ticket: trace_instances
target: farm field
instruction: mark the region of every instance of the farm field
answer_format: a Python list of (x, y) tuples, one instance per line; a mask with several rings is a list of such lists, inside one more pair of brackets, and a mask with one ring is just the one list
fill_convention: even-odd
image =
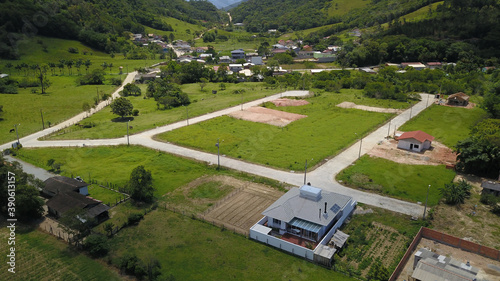
[[(131, 96), (127, 97), (132, 103), (135, 109), (139, 109), (139, 116), (134, 116), (129, 123), (131, 127), (128, 133), (133, 134), (186, 119), (187, 115), (191, 118), (239, 104), (243, 101), (246, 102), (278, 93), (279, 89), (267, 89), (263, 88), (263, 83), (253, 82), (235, 84), (227, 83), (226, 90), (220, 91), (220, 83), (210, 83), (205, 86), (202, 92), (198, 84), (185, 84), (181, 86), (182, 91), (189, 95), (191, 102), (190, 106), (174, 108), (166, 110), (158, 110), (156, 101), (151, 98), (146, 100), (144, 96), (147, 88), (146, 84), (140, 85), (142, 92), (142, 96)], [(115, 138), (124, 136), (127, 132), (127, 125), (125, 121), (116, 121), (117, 115), (113, 115), (109, 107), (83, 120), (80, 124), (92, 124), (90, 128), (83, 128), (76, 126), (68, 127), (44, 138), (46, 139), (84, 139)], [(243, 96), (239, 94), (233, 94), (233, 91), (244, 89)], [(212, 90), (216, 90), (217, 94), (212, 94)]]
[[(3, 116), (4, 120), (0, 123), (0, 143), (5, 143), (16, 139), (16, 132), (9, 133), (9, 130), (13, 129), (15, 124), (19, 124), (18, 131), (20, 138), (43, 129), (42, 128), (41, 110), (42, 111), (46, 129), (49, 124), (55, 125), (83, 111), (82, 106), (84, 102), (92, 104), (98, 92), (101, 95), (105, 93), (111, 94), (117, 86), (111, 85), (101, 85), (97, 86), (93, 85), (77, 86), (76, 83), (77, 76), (49, 76), (49, 80), (53, 83), (45, 95), (31, 93), (31, 88), (24, 89), (20, 88), (18, 94), (0, 94), (0, 104), (3, 105)], [(24, 76), (15, 76), (23, 80)], [(118, 76), (113, 76), (107, 75), (107, 78)]]
[(389, 273), (393, 271), (406, 251), (407, 244), (412, 241), (414, 236), (425, 222), (419, 221), (411, 221), (410, 217), (370, 206), (359, 204), (358, 208), (349, 223), (345, 224), (341, 230), (350, 236), (346, 246), (339, 252), (340, 258), (337, 257), (334, 265), (334, 269), (344, 272), (350, 272), (352, 275), (366, 277), (370, 268), (376, 261), (380, 261), (383, 266), (387, 268)]
[[(160, 35), (168, 35), (172, 32), (175, 36), (174, 40), (179, 39), (184, 40), (188, 40), (193, 39), (195, 32), (203, 32), (206, 28), (200, 25), (191, 24), (171, 17), (158, 17), (166, 23), (170, 24), (175, 31), (168, 31), (158, 30), (151, 27), (144, 26), (146, 34), (152, 33)], [(186, 31), (189, 30), (189, 34), (188, 31)]]
[(438, 189), (445, 186), (443, 184), (452, 182), (455, 176), (455, 171), (446, 169), (444, 165), (434, 166), (401, 164), (384, 159), (372, 157), (364, 155), (351, 166), (339, 173), (335, 179), (350, 187), (358, 188), (405, 200), (412, 202), (420, 202), (425, 203), (427, 191), (427, 187), (431, 185), (429, 191), (428, 206), (433, 206), (437, 205), (441, 197)]
[(250, 240), (243, 236), (188, 217), (160, 208), (148, 214), (137, 226), (127, 228), (121, 231), (111, 239), (113, 261), (127, 253), (136, 254), (141, 259), (156, 257), (162, 266), (161, 271), (163, 276), (173, 275), (176, 280), (265, 280), (353, 280), (348, 277), (339, 273), (323, 268), (301, 259), (297, 258), (265, 245)]
[[(217, 153), (217, 148), (214, 144), (218, 138), (221, 142), (220, 147), (221, 154), (283, 169), (298, 170), (303, 168), (305, 159), (312, 166), (337, 153), (342, 149), (355, 142), (358, 137), (366, 134), (393, 116), (392, 114), (376, 113), (359, 110), (339, 108), (335, 105), (346, 100), (361, 104), (385, 107), (391, 105), (398, 108), (399, 103), (357, 97), (358, 91), (345, 90), (340, 94), (324, 93), (308, 99), (309, 105), (294, 107), (276, 107), (270, 103), (264, 104), (268, 108), (309, 116), (283, 127), (278, 127), (270, 125), (240, 120), (224, 116), (158, 135), (156, 139), (203, 150), (212, 153)], [(301, 146), (300, 150), (294, 149)]]
[[(20, 224), (18, 222), (16, 230), (16, 273), (13, 274), (7, 271), (7, 265), (2, 266), (2, 270), (0, 273), (0, 280), (24, 281), (31, 280), (122, 280), (116, 270), (104, 264), (104, 262), (93, 259), (84, 254), (69, 248), (67, 244), (53, 236)], [(0, 248), (1, 252), (7, 254), (9, 245), (7, 244), (8, 230), (4, 219), (2, 219), (0, 234), (1, 239), (6, 243), (1, 243)]]
[(487, 117), (487, 113), (482, 108), (476, 107), (472, 109), (434, 105), (432, 105), (417, 116), (399, 128), (400, 131), (406, 131), (421, 130), (435, 137), (435, 139), (449, 147), (452, 148), (456, 145), (459, 140), (462, 140), (468, 137), (471, 127), (481, 120)]

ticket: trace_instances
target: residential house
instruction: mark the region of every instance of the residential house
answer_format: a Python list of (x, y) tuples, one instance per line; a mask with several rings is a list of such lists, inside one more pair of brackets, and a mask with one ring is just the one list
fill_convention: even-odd
[(99, 201), (85, 196), (79, 193), (73, 192), (67, 192), (65, 193), (61, 193), (48, 200), (46, 204), (48, 208), (49, 213), (57, 218), (64, 216), (68, 212), (75, 210), (82, 211), (82, 217), (79, 218), (84, 222), (88, 219), (95, 219), (97, 224), (108, 218), (108, 213), (109, 207), (103, 204)]
[(297, 188), (292, 188), (263, 212), (264, 218), (250, 228), (250, 238), (281, 249), (288, 252), (325, 265), (330, 266), (335, 249), (329, 245), (336, 231), (352, 213), (357, 203), (352, 197), (336, 193), (325, 191), (319, 188), (307, 185)]
[(422, 131), (412, 131), (410, 132), (406, 132), (397, 138), (398, 142), (397, 147), (403, 149), (417, 152), (421, 152), (431, 147), (432, 140), (434, 140), (434, 137)]
[(411, 67), (416, 70), (422, 70), (426, 68), (427, 67), (423, 64), (419, 62), (405, 62), (401, 63), (401, 68), (406, 69), (404, 68)]
[(244, 24), (240, 22), (239, 23), (235, 23), (234, 26), (236, 27), (240, 27), (244, 26)]
[(313, 59), (314, 57), (314, 53), (316, 52), (312, 51), (299, 51), (297, 58), (298, 59)]
[(205, 54), (200, 54), (200, 59), (207, 60), (207, 59), (212, 57), (212, 54), (208, 53), (207, 54), (203, 53)]
[(239, 49), (237, 50), (231, 51), (231, 56), (233, 60), (241, 59), (245, 59), (245, 53), (243, 49)]
[(255, 65), (262, 65), (264, 64), (262, 58), (263, 57), (257, 56), (253, 56), (250, 58), (250, 62)]
[(442, 67), (442, 63), (440, 62), (427, 62), (426, 64), (427, 68), (431, 69), (435, 69), (440, 68)]
[(469, 96), (462, 92), (458, 92), (458, 93), (453, 94), (448, 97), (447, 102), (448, 105), (461, 106), (467, 106), (469, 102)]
[(409, 279), (411, 281), (425, 281), (429, 280), (442, 281), (454, 281), (477, 280), (476, 277), (479, 271), (479, 269), (470, 265), (469, 260), (465, 263), (461, 262), (450, 257), (437, 254), (424, 248), (422, 248), (416, 252), (414, 256), (413, 273)]
[(238, 72), (243, 69), (244, 69), (243, 65), (241, 64), (229, 64), (229, 70), (233, 72)]
[(499, 182), (489, 181), (483, 181), (481, 185), (481, 186), (483, 189), (483, 193), (487, 193), (492, 194), (498, 197), (500, 194), (500, 184)]
[(42, 194), (47, 197), (51, 198), (60, 193), (64, 193), (71, 192), (79, 193), (86, 196), (89, 195), (88, 188), (89, 184), (85, 182), (79, 178), (75, 179), (62, 176), (54, 176), (44, 181), (44, 186), (42, 189)]
[(0, 79), (5, 78), (9, 76), (9, 74), (2, 74), (4, 73), (0, 74)]
[(228, 56), (221, 56), (219, 59), (219, 63), (231, 63), (232, 61), (230, 57)]
[(328, 53), (314, 52), (314, 58), (320, 63), (326, 63), (333, 62), (335, 61), (337, 56), (334, 54)]

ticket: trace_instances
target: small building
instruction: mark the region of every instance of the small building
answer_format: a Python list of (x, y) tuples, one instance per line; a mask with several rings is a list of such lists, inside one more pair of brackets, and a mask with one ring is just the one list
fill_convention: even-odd
[(253, 56), (250, 58), (250, 62), (255, 65), (263, 65), (263, 60), (261, 56)]
[(416, 70), (422, 70), (426, 68), (427, 67), (423, 64), (419, 62), (405, 62), (401, 63), (401, 68), (406, 69), (408, 67), (410, 67)]
[(233, 60), (241, 59), (245, 59), (245, 53), (243, 49), (239, 49), (237, 50), (231, 51), (231, 56)]
[(481, 186), (483, 189), (483, 193), (487, 193), (492, 194), (496, 196), (499, 196), (500, 194), (500, 184), (499, 182), (489, 181), (483, 181), (481, 185)]
[(471, 266), (469, 260), (465, 263), (456, 260), (450, 257), (437, 254), (424, 248), (423, 248), (415, 253), (414, 265), (413, 266), (414, 272), (409, 280), (414, 281), (424, 281), (428, 280), (443, 281), (458, 281), (475, 280), (479, 270), (478, 268)]
[(429, 69), (433, 69), (442, 68), (442, 63), (440, 62), (427, 62), (426, 64)]
[(49, 198), (53, 197), (58, 194), (62, 193), (66, 193), (70, 192), (79, 193), (85, 196), (89, 195), (88, 188), (89, 184), (85, 182), (78, 177), (75, 179), (62, 176), (54, 176), (44, 181), (44, 187), (42, 190), (42, 194)]
[(229, 70), (233, 72), (238, 72), (243, 69), (244, 69), (243, 65), (241, 64), (229, 64)]
[(95, 219), (96, 223), (100, 223), (108, 218), (108, 214), (109, 206), (102, 204), (101, 202), (78, 193), (74, 192), (68, 192), (66, 193), (61, 193), (48, 200), (46, 205), (47, 205), (49, 213), (57, 218), (64, 216), (68, 212), (75, 210), (81, 211), (82, 216), (84, 217), (80, 218), (82, 221), (88, 219)]
[(397, 138), (398, 142), (397, 147), (403, 149), (412, 151), (421, 152), (431, 147), (432, 140), (434, 140), (434, 137), (422, 131), (412, 131), (410, 132), (406, 132)]
[(324, 265), (331, 266), (332, 259), (336, 249), (329, 244), (336, 231), (352, 213), (357, 203), (352, 197), (322, 190), (322, 189), (308, 185), (298, 188), (292, 188), (263, 212), (264, 218), (250, 228), (250, 238)]
[(228, 56), (221, 56), (219, 59), (219, 63), (231, 63), (232, 61), (230, 57)]
[(453, 94), (448, 97), (447, 102), (448, 105), (459, 106), (467, 106), (469, 102), (469, 96), (462, 92), (458, 92), (458, 93)]
[(4, 73), (0, 74), (0, 79), (5, 78), (9, 76), (9, 74), (2, 74)]

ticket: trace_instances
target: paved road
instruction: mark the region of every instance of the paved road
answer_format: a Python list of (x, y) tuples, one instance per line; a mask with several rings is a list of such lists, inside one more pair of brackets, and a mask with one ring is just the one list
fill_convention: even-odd
[(23, 170), (25, 172), (29, 174), (32, 174), (37, 178), (43, 181), (51, 177), (56, 176), (56, 174), (53, 174), (42, 168), (33, 165), (13, 157), (9, 155), (5, 155), (4, 157), (7, 161), (11, 162), (16, 161), (20, 163)]
[[(346, 187), (336, 182), (334, 178), (336, 174), (350, 165), (357, 159), (360, 152), (360, 141), (338, 155), (307, 174), (307, 181), (326, 190), (351, 195), (359, 202), (414, 216), (421, 216), (424, 208), (420, 205), (357, 190)], [(219, 156), (212, 154), (153, 140), (153, 136), (160, 133), (173, 130), (187, 125), (187, 121), (182, 121), (130, 136), (130, 144), (140, 145), (189, 158), (205, 162), (216, 164)], [(221, 166), (277, 180), (285, 183), (299, 186), (304, 183), (304, 176), (303, 172), (284, 171), (221, 156), (220, 162)], [(390, 127), (391, 133), (411, 118), (415, 116), (433, 102), (429, 101), (431, 95), (421, 94), (422, 100), (411, 108), (403, 112), (384, 125), (362, 139), (361, 154), (365, 154), (387, 136)], [(114, 139), (84, 140), (39, 141), (36, 139), (57, 130), (56, 127), (45, 130), (21, 139), (21, 143), (26, 147), (53, 147), (86, 146), (116, 145), (128, 143), (126, 137)], [(308, 91), (289, 91), (284, 93), (271, 96), (244, 104), (243, 108), (251, 107), (284, 96), (306, 96)], [(188, 124), (193, 124), (224, 115), (241, 109), (240, 105), (190, 119)], [(58, 125), (59, 129), (77, 122), (83, 118), (86, 114), (81, 114), (69, 120)], [(134, 74), (129, 74), (124, 83), (133, 79)], [(1, 149), (7, 148), (11, 144), (0, 146)], [(118, 94), (121, 88), (113, 94)]]

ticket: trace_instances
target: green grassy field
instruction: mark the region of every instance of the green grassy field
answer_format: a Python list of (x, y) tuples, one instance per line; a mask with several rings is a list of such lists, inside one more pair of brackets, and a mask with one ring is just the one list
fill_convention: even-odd
[(89, 196), (96, 199), (101, 201), (105, 204), (110, 205), (110, 204), (114, 204), (125, 197), (123, 194), (101, 187), (97, 184), (93, 184), (88, 186)]
[(229, 186), (225, 185), (221, 182), (215, 181), (211, 181), (198, 186), (191, 191), (189, 192), (188, 197), (191, 198), (199, 198), (204, 199), (202, 198), (215, 199), (219, 199), (226, 195), (227, 195), (227, 193), (233, 189)]
[(48, 159), (54, 159), (57, 163), (62, 163), (61, 174), (66, 176), (75, 175), (80, 175), (85, 181), (89, 173), (92, 179), (104, 185), (108, 182), (121, 187), (124, 187), (130, 178), (130, 174), (134, 168), (142, 164), (146, 169), (151, 171), (153, 178), (153, 184), (156, 189), (155, 195), (160, 196), (205, 174), (210, 174), (214, 172), (216, 168), (210, 168), (205, 165), (189, 160), (137, 146), (120, 146), (118, 147), (74, 148), (52, 148), (22, 149), (17, 154), (19, 158), (40, 167), (48, 169), (46, 165)]
[[(175, 31), (165, 31), (159, 30), (146, 26), (145, 27), (145, 33), (152, 33), (160, 35), (168, 35), (171, 33), (173, 33), (175, 37), (174, 40), (179, 39), (186, 40), (193, 39), (195, 35), (193, 34), (197, 31), (201, 32), (205, 30), (206, 28), (200, 25), (196, 25), (185, 22), (174, 18), (168, 17), (158, 17), (166, 23), (170, 24)], [(189, 34), (188, 31), (186, 31), (189, 30)]]
[(430, 9), (431, 9), (435, 16), (435, 11), (438, 5), (442, 5), (445, 1), (441, 1), (439, 2), (433, 3), (429, 5), (423, 7), (413, 12), (408, 14), (401, 17), (400, 18), (401, 21), (405, 20), (408, 21), (416, 21), (430, 18), (433, 14), (429, 13)]
[(471, 109), (433, 105), (422, 112), (417, 116), (398, 129), (402, 131), (406, 131), (421, 130), (433, 136), (440, 142), (451, 148), (455, 146), (459, 140), (465, 139), (468, 135), (472, 126), (487, 116), (487, 113), (482, 109), (478, 107)]
[[(4, 65), (8, 62), (16, 65), (24, 62), (28, 64), (38, 63), (39, 64), (52, 62), (57, 63), (61, 59), (68, 60), (89, 59), (92, 63), (91, 69), (100, 67), (102, 63), (113, 63), (114, 67), (111, 69), (112, 73), (119, 73), (118, 67), (123, 65), (123, 71), (133, 71), (135, 68), (147, 66), (163, 61), (159, 59), (137, 60), (131, 60), (124, 58), (123, 54), (117, 53), (113, 59), (109, 54), (91, 48), (78, 41), (39, 36), (36, 36), (32, 38), (20, 41), (19, 46), (20, 60), (2, 60), (0, 67), (4, 72), (8, 72)], [(78, 48), (79, 53), (75, 54), (68, 52), (69, 47)], [(37, 42), (40, 41), (47, 46), (47, 52), (43, 52), (42, 45)], [(10, 71), (14, 74), (16, 71), (13, 67)], [(87, 55), (82, 54), (84, 50), (88, 51)], [(77, 73), (75, 68), (73, 65), (73, 72)], [(82, 67), (83, 74), (86, 68)], [(69, 71), (65, 68), (65, 74)], [(109, 73), (109, 69), (106, 71)]]
[[(23, 226), (18, 223), (16, 230), (16, 242), (15, 246), (16, 252), (16, 273), (13, 274), (7, 271), (7, 265), (4, 264), (0, 273), (0, 280), (17, 280), (21, 281), (34, 280), (122, 280), (116, 270), (109, 268), (103, 262), (92, 259), (86, 255), (69, 248), (67, 244), (51, 235)], [(6, 261), (5, 255), (9, 253), (8, 248), (12, 246), (7, 245), (8, 230), (4, 219), (2, 219), (0, 234), (1, 239), (5, 242), (0, 243), (0, 250), (4, 256), (3, 260)]]
[(270, 125), (240, 120), (225, 116), (158, 135), (157, 139), (199, 149), (216, 154), (218, 149), (214, 145), (218, 138), (221, 142), (220, 149), (222, 154), (235, 158), (240, 158), (257, 163), (285, 169), (298, 170), (303, 168), (305, 159), (312, 166), (337, 153), (344, 148), (356, 141), (358, 137), (366, 134), (389, 119), (392, 115), (352, 109), (342, 109), (334, 105), (344, 101), (352, 101), (358, 104), (372, 105), (384, 107), (392, 106), (396, 108), (405, 104), (392, 101), (363, 98), (356, 96), (360, 91), (344, 90), (341, 94), (325, 93), (321, 95), (307, 99), (311, 104), (297, 107), (283, 107), (277, 108), (269, 103), (266, 107), (309, 116), (292, 123), (282, 128)]
[[(77, 76), (48, 76), (53, 85), (48, 89), (48, 93), (43, 95), (31, 93), (31, 88), (23, 89), (19, 89), (19, 94), (0, 94), (0, 105), (3, 105), (3, 119), (0, 123), (0, 143), (4, 143), (15, 140), (16, 136), (15, 132), (9, 133), (10, 129), (14, 128), (14, 124), (19, 124), (18, 131), (20, 137), (28, 135), (42, 129), (41, 109), (42, 111), (46, 128), (50, 122), (53, 126), (83, 111), (82, 106), (85, 101), (93, 105), (93, 99), (99, 90), (99, 94), (107, 93), (110, 94), (115, 90), (116, 86), (110, 85), (88, 86), (76, 86), (76, 82)], [(18, 78), (23, 78), (23, 75)]]
[(331, 16), (341, 16), (345, 14), (354, 9), (357, 9), (362, 8), (370, 4), (369, 3), (369, 2), (365, 0), (339, 0), (330, 2), (331, 4), (328, 8), (328, 15)]
[[(187, 107), (180, 107), (167, 110), (158, 110), (154, 99), (144, 99), (144, 95), (146, 89), (146, 85), (140, 85), (143, 95), (138, 97), (127, 97), (133, 104), (135, 109), (139, 109), (139, 115), (129, 122), (130, 127), (129, 133), (133, 134), (186, 119), (187, 115), (191, 118), (239, 104), (242, 102), (242, 96), (238, 94), (233, 94), (234, 90), (244, 89), (243, 98), (243, 102), (247, 102), (260, 98), (278, 93), (280, 89), (267, 89), (263, 88), (263, 83), (247, 83), (230, 84), (226, 82), (226, 90), (220, 91), (219, 87), (219, 83), (209, 83), (202, 92), (198, 84), (186, 84), (181, 86), (182, 90), (188, 94), (192, 103)], [(81, 128), (77, 126), (70, 127), (55, 133), (45, 139), (83, 139), (114, 138), (126, 135), (126, 122), (114, 122), (113, 119), (119, 117), (111, 113), (110, 108), (108, 107), (84, 120), (82, 123), (93, 123), (96, 127), (88, 128)], [(217, 94), (212, 94), (212, 90), (218, 90)]]
[(139, 258), (144, 260), (151, 257), (157, 258), (162, 266), (161, 272), (163, 276), (173, 275), (176, 280), (316, 280), (352, 280), (346, 276), (284, 253), (268, 246), (250, 240), (244, 237), (197, 220), (161, 209), (148, 213), (143, 221), (137, 226), (125, 228), (111, 240), (113, 260), (127, 253), (137, 254)]
[(364, 189), (401, 199), (413, 202), (425, 202), (427, 192), (427, 188), (430, 184), (428, 205), (431, 206), (437, 205), (441, 197), (438, 189), (444, 187), (444, 184), (451, 182), (455, 175), (455, 171), (446, 169), (444, 165), (435, 166), (421, 165), (413, 165), (401, 164), (384, 159), (372, 157), (364, 155), (351, 166), (339, 173), (336, 178), (351, 187)]

